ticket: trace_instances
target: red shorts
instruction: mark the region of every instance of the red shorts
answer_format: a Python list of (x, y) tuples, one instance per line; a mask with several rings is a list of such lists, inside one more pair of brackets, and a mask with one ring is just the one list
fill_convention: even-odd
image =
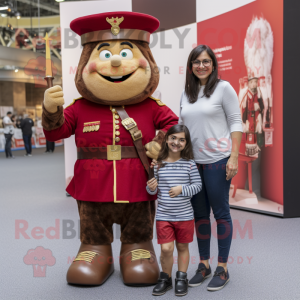
[(171, 242), (175, 240), (179, 243), (190, 243), (193, 241), (194, 229), (195, 227), (194, 220), (189, 220), (191, 221), (175, 221), (177, 222), (169, 221), (156, 221), (156, 225), (158, 244), (163, 244)]

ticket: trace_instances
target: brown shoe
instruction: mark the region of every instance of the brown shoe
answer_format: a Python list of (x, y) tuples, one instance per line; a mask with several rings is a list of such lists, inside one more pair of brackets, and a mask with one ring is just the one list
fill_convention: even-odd
[(81, 244), (79, 251), (76, 258), (72, 263), (67, 273), (67, 281), (69, 284), (82, 285), (100, 285), (104, 283), (114, 271), (114, 266), (112, 254), (112, 250), (111, 245), (95, 245)]
[(150, 241), (145, 242), (141, 243), (129, 244), (122, 244), (121, 248), (120, 257), (120, 269), (124, 284), (132, 286), (145, 286), (154, 285), (157, 283), (159, 276), (159, 268), (153, 246), (151, 239)]

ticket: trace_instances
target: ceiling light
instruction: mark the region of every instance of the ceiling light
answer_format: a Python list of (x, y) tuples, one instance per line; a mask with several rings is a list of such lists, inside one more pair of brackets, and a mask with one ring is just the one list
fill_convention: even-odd
[(16, 74), (18, 71), (18, 69), (15, 69)]
[(7, 6), (3, 6), (5, 7), (0, 7), (0, 10), (9, 10), (9, 7)]
[(66, 0), (64, 0), (54, 0), (57, 2), (62, 2)]
[(7, 14), (1, 14), (1, 17), (7, 17)]
[(16, 12), (15, 15), (16, 18), (19, 19), (21, 18), (21, 16), (20, 12)]

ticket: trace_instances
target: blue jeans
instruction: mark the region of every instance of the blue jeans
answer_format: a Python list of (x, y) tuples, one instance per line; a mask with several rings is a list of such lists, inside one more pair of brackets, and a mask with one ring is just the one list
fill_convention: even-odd
[(208, 260), (210, 257), (210, 250), (211, 228), (210, 215), (211, 207), (217, 223), (218, 249), (218, 262), (227, 262), (232, 238), (232, 221), (230, 213), (229, 200), (229, 192), (231, 180), (227, 181), (226, 178), (226, 165), (229, 158), (228, 157), (215, 163), (202, 165), (198, 164), (197, 165), (202, 181), (202, 190), (197, 194), (192, 197), (191, 202), (194, 210), (195, 224), (200, 260)]
[(6, 157), (12, 157), (11, 144), (12, 136), (14, 135), (10, 134), (4, 134), (5, 136), (5, 149)]
[(25, 147), (25, 149), (27, 154), (31, 154), (32, 150), (32, 146), (31, 141), (32, 134), (28, 135), (24, 135), (23, 133), (23, 139)]

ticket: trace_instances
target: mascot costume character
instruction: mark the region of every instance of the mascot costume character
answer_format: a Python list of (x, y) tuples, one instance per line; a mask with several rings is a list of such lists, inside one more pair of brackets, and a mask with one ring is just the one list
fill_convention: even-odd
[(50, 141), (67, 138), (74, 134), (77, 148), (77, 160), (74, 167), (74, 176), (66, 191), (77, 200), (80, 219), (80, 233), (81, 245), (75, 259), (69, 268), (67, 275), (67, 283), (82, 285), (102, 285), (114, 271), (114, 261), (112, 254), (113, 231), (112, 227), (114, 223), (121, 224), (121, 242), (120, 257), (114, 260), (119, 263), (123, 281), (126, 285), (139, 286), (156, 284), (159, 274), (159, 269), (152, 242), (156, 196), (149, 195), (146, 190), (146, 181), (153, 176), (153, 170), (149, 166), (152, 158), (156, 158), (167, 130), (178, 122), (178, 117), (158, 99), (151, 97), (157, 87), (159, 80), (158, 68), (149, 47), (150, 34), (159, 27), (159, 21), (152, 16), (130, 12), (110, 12), (81, 17), (71, 21), (70, 28), (80, 36), (83, 48), (75, 80), (76, 87), (82, 97), (73, 101), (71, 105), (63, 109), (64, 100), (61, 86), (55, 86), (47, 89), (44, 96), (42, 122), (46, 138)]

